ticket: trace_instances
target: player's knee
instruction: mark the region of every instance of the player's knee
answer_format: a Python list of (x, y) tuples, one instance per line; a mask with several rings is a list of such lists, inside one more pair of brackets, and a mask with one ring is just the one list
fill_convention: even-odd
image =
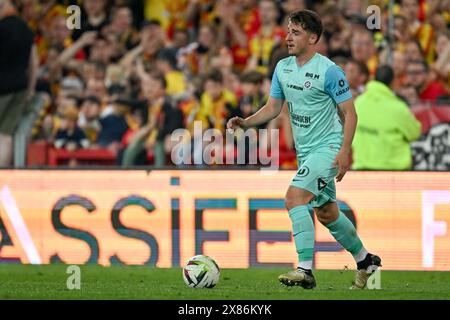
[(321, 224), (325, 226), (329, 224), (334, 221), (334, 220), (327, 216), (317, 216), (317, 218)]
[(306, 197), (299, 197), (287, 196), (285, 199), (285, 205), (287, 209), (287, 210), (291, 210), (293, 208), (297, 206), (303, 205), (307, 205), (310, 201), (311, 200)]
[(318, 220), (322, 225), (326, 226), (331, 223), (337, 219), (336, 215), (331, 211), (325, 210), (316, 209), (316, 216)]

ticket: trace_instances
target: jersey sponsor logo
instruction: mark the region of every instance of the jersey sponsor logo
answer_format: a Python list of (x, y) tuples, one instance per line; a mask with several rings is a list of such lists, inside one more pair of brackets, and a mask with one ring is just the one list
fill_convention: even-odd
[(309, 174), (310, 170), (307, 166), (303, 166), (303, 167), (299, 169), (297, 173), (296, 178), (300, 178), (305, 177)]
[(305, 81), (303, 87), (306, 89), (310, 89), (312, 86), (311, 82), (309, 81)]
[(305, 77), (309, 78), (318, 79), (320, 78), (320, 75), (312, 73), (306, 72)]
[(317, 181), (318, 185), (318, 190), (321, 191), (327, 186), (327, 183), (321, 178), (320, 177)]
[(297, 90), (303, 91), (303, 87), (299, 86), (300, 85), (291, 84), (287, 84), (287, 88), (289, 88)]
[(341, 81), (340, 79), (338, 83), (340, 87), (344, 87), (345, 83), (345, 82), (342, 78)]
[(289, 69), (283, 69), (281, 70), (285, 73), (289, 73), (293, 72), (293, 70)]
[(311, 124), (311, 116), (305, 116), (291, 113), (291, 117), (293, 124), (299, 127), (304, 128), (309, 128)]
[(336, 94), (336, 96), (340, 96), (344, 94), (350, 90), (350, 89), (351, 88), (347, 87), (343, 89), (338, 91)]

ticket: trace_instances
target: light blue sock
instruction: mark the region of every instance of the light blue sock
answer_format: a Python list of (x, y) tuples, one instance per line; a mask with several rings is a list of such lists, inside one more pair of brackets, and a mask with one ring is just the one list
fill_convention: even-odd
[(354, 256), (355, 256), (363, 249), (363, 245), (358, 235), (354, 226), (350, 220), (340, 211), (338, 219), (327, 225), (326, 226), (335, 239), (348, 251)]
[(294, 239), (300, 267), (304, 267), (306, 269), (311, 269), (312, 262), (314, 254), (314, 250), (315, 232), (314, 224), (309, 212), (307, 205), (300, 205), (302, 206), (297, 206), (289, 210), (289, 216), (292, 222), (292, 227)]

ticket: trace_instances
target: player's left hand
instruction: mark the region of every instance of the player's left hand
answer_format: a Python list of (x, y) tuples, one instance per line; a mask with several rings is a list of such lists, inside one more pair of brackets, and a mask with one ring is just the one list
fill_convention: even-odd
[(341, 181), (348, 170), (349, 170), (350, 164), (349, 157), (350, 159), (350, 151), (345, 149), (341, 149), (338, 154), (337, 154), (333, 163), (333, 167), (338, 167), (338, 173), (336, 177), (336, 181), (339, 182)]

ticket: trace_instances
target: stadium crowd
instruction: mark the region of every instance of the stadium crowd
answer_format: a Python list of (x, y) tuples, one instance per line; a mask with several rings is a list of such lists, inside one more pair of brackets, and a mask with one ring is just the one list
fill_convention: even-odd
[[(386, 104), (381, 111), (370, 111), (389, 120), (394, 130), (407, 132), (400, 140), (410, 141), (419, 138), (420, 126), (407, 108), (419, 104), (448, 104), (450, 81), (450, 0), (395, 0), (393, 32), (388, 32), (388, 1), (345, 0), (341, 1), (270, 0), (6, 0), (16, 7), (8, 14), (21, 16), (33, 33), (38, 63), (35, 90), (46, 95), (46, 104), (33, 128), (32, 141), (43, 141), (55, 148), (74, 152), (78, 150), (107, 150), (115, 159), (116, 164), (124, 166), (150, 164), (161, 166), (170, 164), (171, 134), (177, 128), (193, 129), (194, 121), (201, 121), (203, 129), (215, 128), (225, 132), (226, 121), (233, 116), (249, 116), (263, 105), (269, 91), (271, 78), (277, 61), (287, 56), (285, 41), (288, 13), (300, 9), (314, 9), (322, 17), (324, 33), (317, 47), (318, 52), (328, 57), (345, 70), (354, 98), (377, 91), (378, 102), (369, 96), (355, 103), (362, 122), (379, 128), (382, 118), (363, 114), (369, 103), (382, 104), (393, 99), (400, 105), (397, 112)], [(287, 108), (283, 108), (283, 113), (266, 127), (280, 129), (280, 147), (282, 154), (294, 154), (281, 160), (281, 167), (297, 168)], [(376, 3), (381, 9), (381, 29), (368, 30), (366, 7)], [(66, 11), (71, 4), (81, 7), (81, 24), (79, 29), (68, 29), (67, 24), (71, 14)], [(370, 140), (359, 139), (354, 142), (367, 146)], [(81, 164), (73, 157), (69, 165)]]

